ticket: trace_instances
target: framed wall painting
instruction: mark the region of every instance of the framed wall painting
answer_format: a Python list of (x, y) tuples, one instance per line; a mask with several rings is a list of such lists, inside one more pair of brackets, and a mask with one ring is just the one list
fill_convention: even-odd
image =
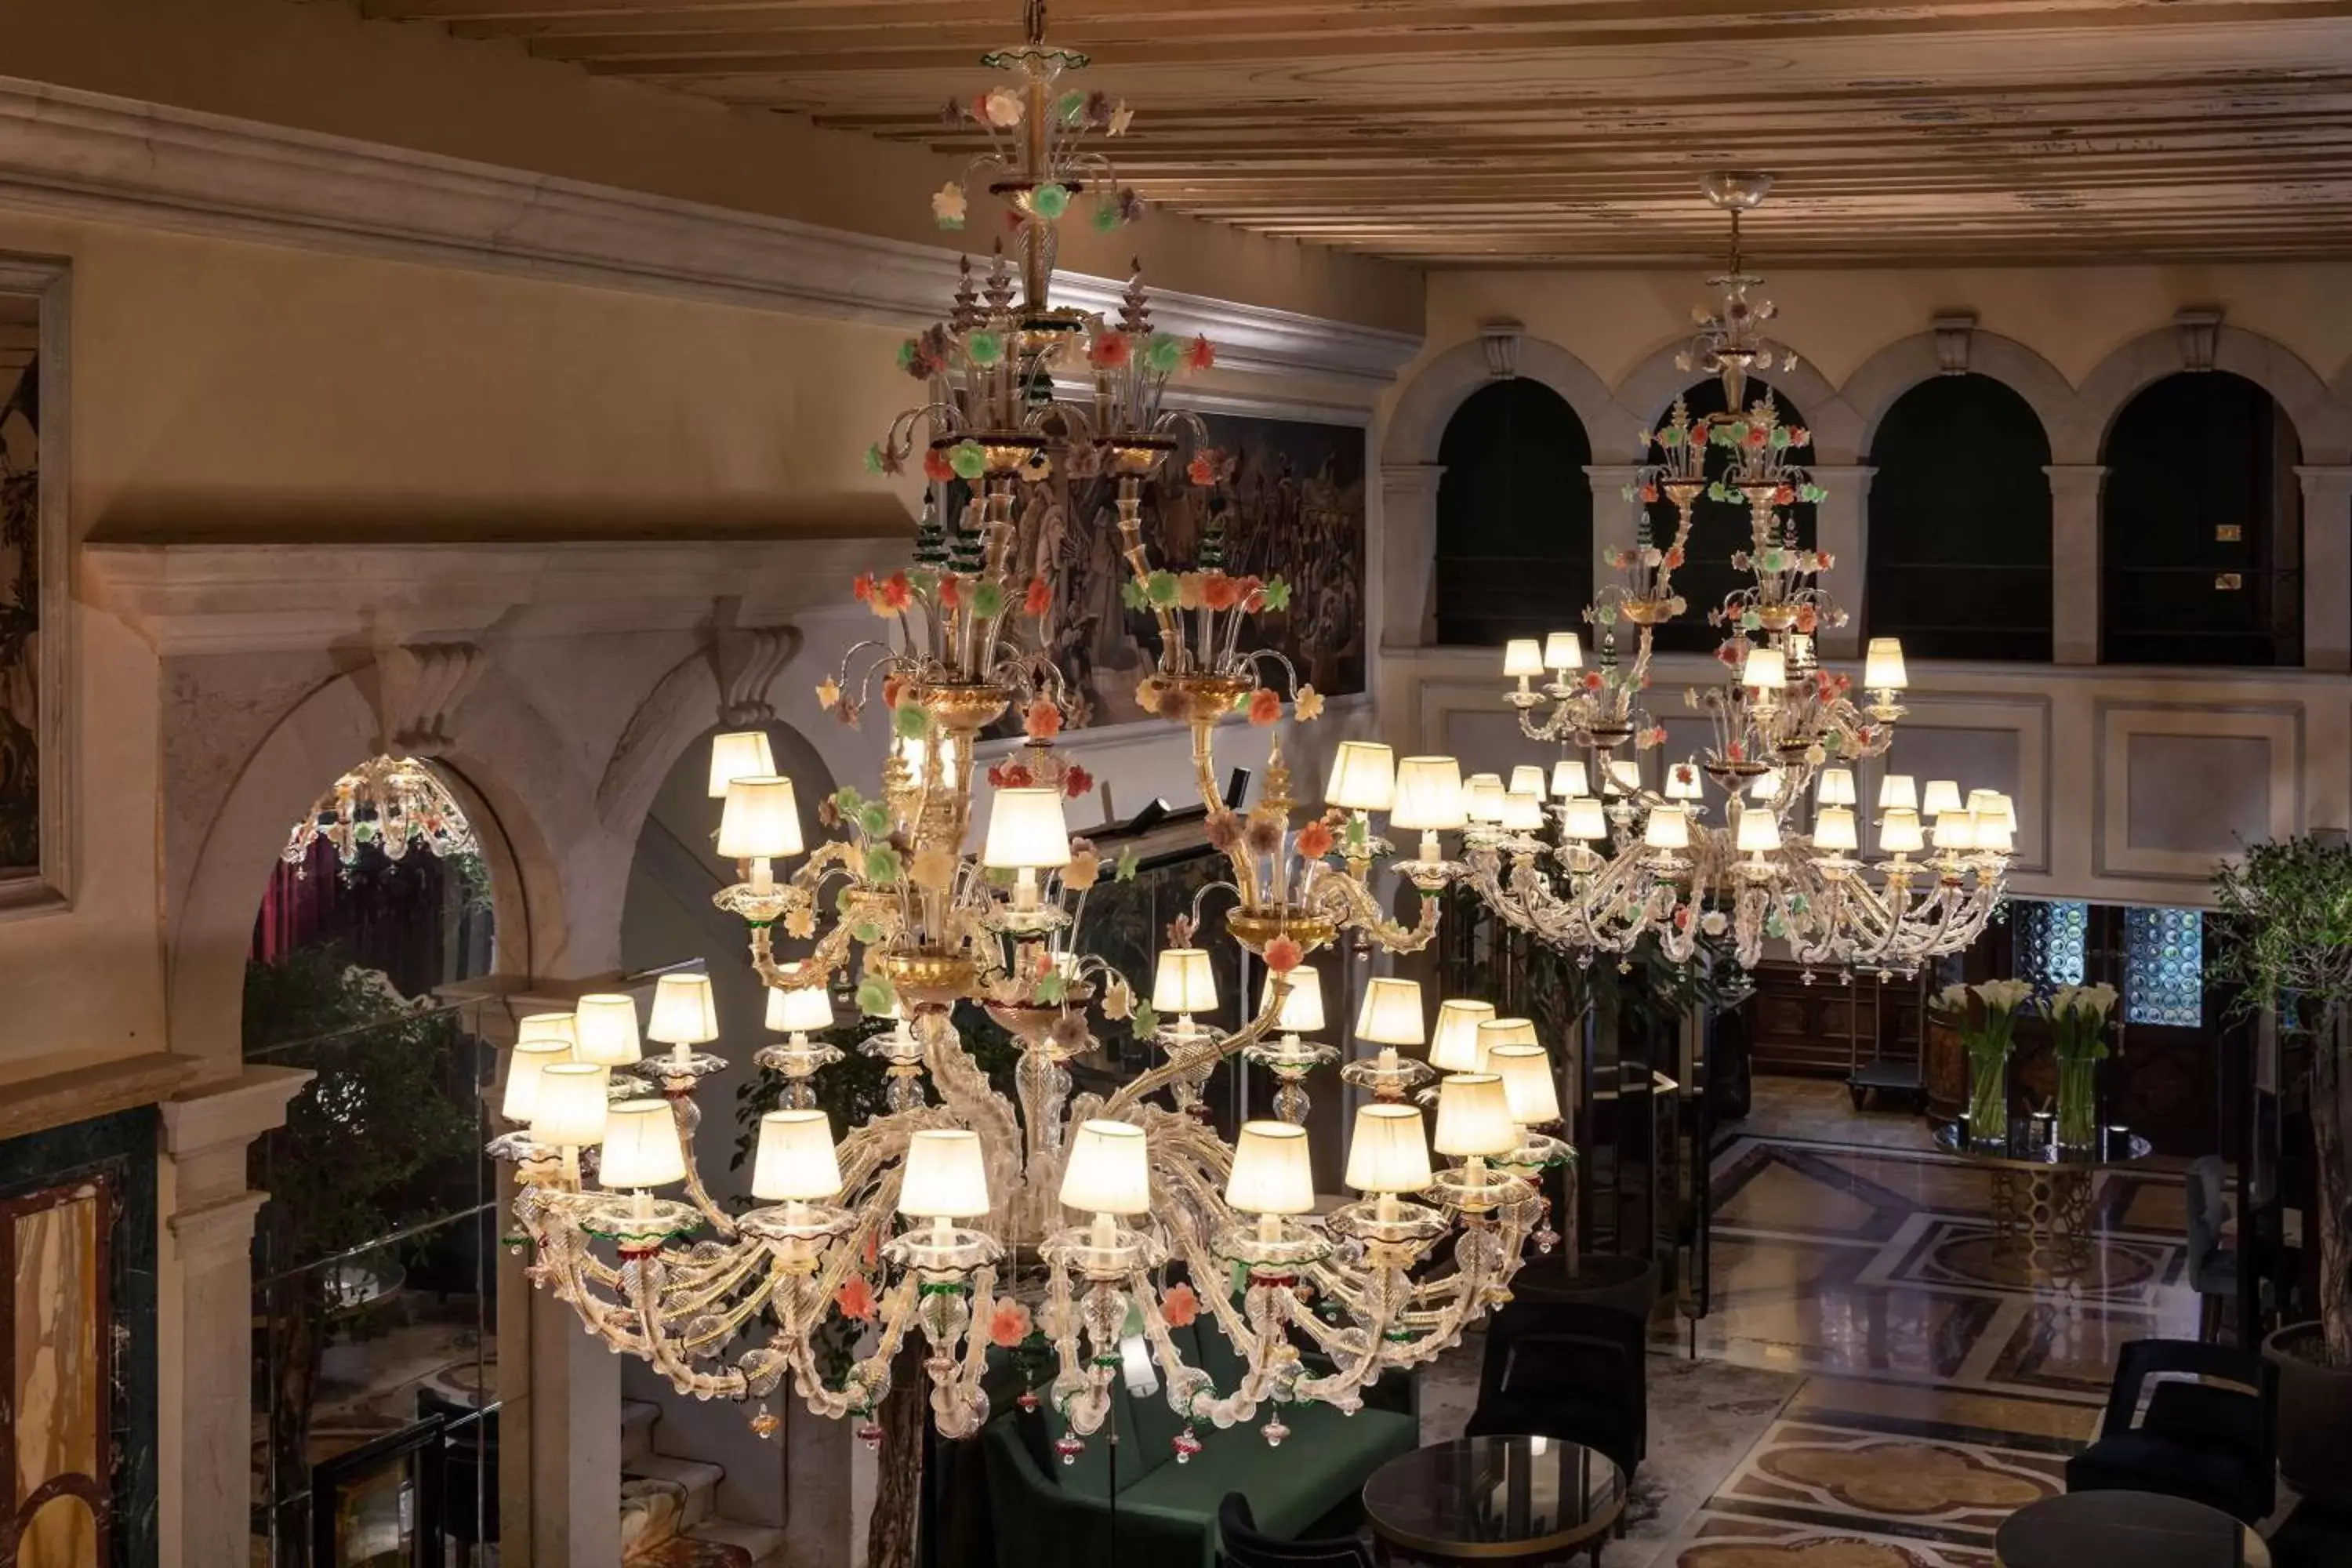
[(66, 488), (67, 464), (68, 277), (65, 261), (0, 256), (0, 912), (62, 907), (71, 896), (68, 809), (72, 783), (68, 721), (72, 632), (68, 602), (69, 536)]

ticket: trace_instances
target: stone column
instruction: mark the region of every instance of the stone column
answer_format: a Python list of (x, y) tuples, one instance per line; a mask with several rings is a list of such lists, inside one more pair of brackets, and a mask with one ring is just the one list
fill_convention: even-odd
[[(501, 1561), (543, 1568), (607, 1568), (620, 1558), (620, 1358), (587, 1331), (573, 1308), (527, 1279), (528, 1255), (500, 1247), (497, 1267), (497, 1389), (499, 1401), (499, 1523)], [(488, 1094), (493, 1114), (503, 1094), (505, 1058), (520, 1019), (534, 1013), (570, 1011), (593, 983), (532, 981), (519, 988), (510, 977), (440, 988), (442, 1000), (481, 1002), (471, 1021), (476, 1035), (502, 1052), (500, 1068)], [(501, 1236), (516, 1234), (509, 1207), (515, 1186), (511, 1167), (499, 1165)]]
[(283, 1123), (288, 1102), (313, 1075), (303, 1069), (249, 1066), (232, 1078), (194, 1087), (162, 1105), (163, 1162), (158, 1291), (159, 1411), (158, 1518), (163, 1568), (240, 1568), (250, 1560), (252, 1438), (251, 1426), (252, 1243), (254, 1218), (268, 1194), (247, 1187), (247, 1145), (255, 1137)]
[(1434, 571), (1437, 491), (1444, 470), (1437, 463), (1382, 466), (1379, 548), (1376, 554), (1381, 574), (1377, 598), (1381, 623), (1374, 628), (1376, 647), (1414, 647), (1429, 646), (1434, 639)]
[(2304, 665), (2307, 669), (2338, 671), (2352, 669), (2352, 465), (2299, 466), (2295, 470), (2302, 482), (2303, 526), (2302, 592)]
[(1867, 495), (1874, 468), (1864, 465), (1821, 465), (1810, 469), (1814, 480), (1828, 492), (1817, 508), (1816, 547), (1828, 552), (1835, 564), (1826, 578), (1832, 598), (1849, 614), (1843, 627), (1823, 627), (1818, 637), (1818, 652), (1825, 658), (1859, 658), (1868, 623), (1866, 597)]
[(2060, 665), (2095, 665), (2099, 662), (2101, 641), (2101, 501), (2106, 468), (2097, 464), (2045, 466), (2053, 498), (2053, 660)]
[[(1592, 540), (1593, 584), (1595, 591), (1616, 580), (1619, 569), (1613, 564), (1614, 554), (1633, 546), (1641, 503), (1624, 499), (1624, 489), (1637, 482), (1642, 469), (1632, 464), (1592, 464), (1584, 467), (1592, 493)], [(1591, 647), (1594, 629), (1580, 621), (1581, 605), (1568, 606), (1562, 626), (1576, 630)]]

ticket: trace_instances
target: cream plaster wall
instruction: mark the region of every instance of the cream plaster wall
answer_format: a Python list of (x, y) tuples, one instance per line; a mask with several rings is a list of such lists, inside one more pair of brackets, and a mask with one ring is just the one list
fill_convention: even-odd
[[(9, 39), (4, 69), (18, 77), (509, 166), (927, 244), (946, 240), (930, 223), (927, 195), (961, 169), (957, 161), (814, 127), (803, 118), (727, 107), (530, 58), (519, 41), (456, 41), (436, 26), (362, 21), (350, 0), (0, 0), (0, 36)], [(1160, 287), (1410, 331), (1420, 324), (1421, 278), (1410, 268), (1162, 215), (1141, 226), (1103, 237), (1078, 224), (1065, 243), (1064, 267), (1116, 278), (1139, 255)], [(961, 239), (983, 255), (995, 235), (978, 222)], [(1019, 8), (1005, 5), (1008, 42)], [(987, 79), (975, 60), (970, 79)]]
[[(817, 534), (903, 530), (908, 501), (863, 472), (862, 451), (912, 390), (892, 362), (898, 335), (885, 329), (423, 266), (217, 241), (103, 224), (0, 217), (0, 250), (65, 256), (73, 264), (73, 531), (95, 542), (274, 537), (304, 540)], [(0, 924), (0, 991), (11, 1005), (0, 1038), (0, 1079), (164, 1047), (158, 664), (152, 650), (111, 616), (78, 616), (79, 868), (73, 909)], [(235, 1053), (235, 1043), (173, 1040), (171, 1049)], [(243, 754), (199, 759), (233, 780)]]

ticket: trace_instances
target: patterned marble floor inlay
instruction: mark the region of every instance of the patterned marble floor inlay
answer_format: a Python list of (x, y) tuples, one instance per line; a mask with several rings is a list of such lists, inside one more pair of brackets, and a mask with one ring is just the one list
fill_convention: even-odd
[(1994, 1568), (1993, 1532), (2014, 1509), (2063, 1489), (2063, 1461), (2094, 1436), (2116, 1355), (2128, 1339), (2194, 1334), (2196, 1299), (2184, 1283), (2180, 1176), (2168, 1169), (2103, 1173), (2094, 1192), (2092, 1265), (2072, 1279), (2037, 1273), (1993, 1232), (1986, 1173), (1933, 1146), (1919, 1118), (1895, 1113), (1852, 1114), (1821, 1086), (1759, 1079), (1746, 1132), (1723, 1145), (1713, 1165), (1712, 1308), (1693, 1336), (1702, 1357), (1810, 1374), (1764, 1432), (1654, 1557), (1628, 1554), (1656, 1568)]

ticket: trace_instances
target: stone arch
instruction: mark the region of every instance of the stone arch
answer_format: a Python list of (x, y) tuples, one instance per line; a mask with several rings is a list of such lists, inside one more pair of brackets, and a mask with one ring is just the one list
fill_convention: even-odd
[[(2036, 351), (2002, 334), (1971, 329), (1967, 371), (2001, 383), (2023, 399), (2040, 420), (2055, 464), (2097, 462), (2098, 427), (2084, 413), (2082, 402), (2063, 374)], [(1846, 379), (1839, 394), (1858, 422), (1857, 452), (1867, 455), (1887, 412), (1913, 387), (1942, 373), (1935, 331), (1926, 331), (1895, 341), (1876, 352)]]
[[(1402, 388), (1386, 420), (1381, 447), (1381, 500), (1376, 536), (1382, 586), (1374, 636), (1384, 645), (1425, 646), (1434, 637), (1433, 586), (1440, 450), (1445, 430), (1465, 400), (1495, 379), (1484, 342), (1474, 338), (1433, 357)], [(1606, 384), (1576, 356), (1547, 340), (1528, 336), (1518, 343), (1518, 375), (1546, 384), (1566, 402), (1584, 426), (1597, 458), (1613, 429), (1620, 445), (1629, 439), (1634, 421), (1610, 395)]]
[[(1678, 341), (1660, 347), (1620, 381), (1615, 390), (1618, 405), (1633, 413), (1605, 445), (1610, 460), (1637, 463), (1647, 458), (1646, 447), (1635, 439), (1636, 431), (1653, 428), (1665, 416), (1675, 397), (1698, 382), (1710, 379), (1701, 373), (1678, 368), (1675, 358), (1686, 351), (1684, 342)], [(1794, 368), (1755, 373), (1755, 376), (1786, 394), (1802, 413), (1812, 436), (1812, 460), (1819, 465), (1844, 466), (1855, 463), (1860, 447), (1860, 423), (1838, 392), (1801, 353)], [(1596, 458), (1603, 453), (1603, 442), (1595, 440)]]
[[(2332, 392), (2317, 373), (2290, 350), (2268, 337), (2223, 323), (2216, 328), (2211, 368), (2235, 374), (2265, 388), (2294, 423), (2306, 464), (2333, 465), (2352, 460), (2352, 407)], [(2118, 416), (2137, 392), (2168, 375), (2186, 370), (2178, 327), (2168, 325), (2147, 331), (2116, 349), (2080, 384), (2079, 397), (2101, 449)]]
[[(1438, 462), (1443, 433), (1464, 401), (1494, 378), (1483, 342), (1473, 339), (1443, 352), (1421, 368), (1402, 389), (1389, 416), (1380, 458), (1383, 465), (1433, 465)], [(1518, 376), (1542, 382), (1561, 396), (1577, 414), (1599, 453), (1609, 431), (1631, 432), (1634, 420), (1611, 395), (1606, 384), (1573, 353), (1542, 338), (1526, 337), (1519, 342)]]
[[(592, 907), (604, 879), (595, 863), (612, 858), (583, 784), (569, 772), (561, 739), (536, 709), (492, 668), (460, 707), (450, 746), (431, 760), (469, 816), (490, 867), (497, 934), (496, 972), (518, 976), (596, 973), (604, 950), (617, 948), (618, 898), (611, 897), (609, 933), (574, 933), (573, 911)], [(167, 1000), (171, 1037), (220, 1062), (238, 1057), (245, 960), (262, 889), (290, 826), (341, 773), (379, 750), (377, 717), (364, 692), (365, 669), (334, 676), (307, 695), (253, 748), (212, 819), (166, 922)]]

